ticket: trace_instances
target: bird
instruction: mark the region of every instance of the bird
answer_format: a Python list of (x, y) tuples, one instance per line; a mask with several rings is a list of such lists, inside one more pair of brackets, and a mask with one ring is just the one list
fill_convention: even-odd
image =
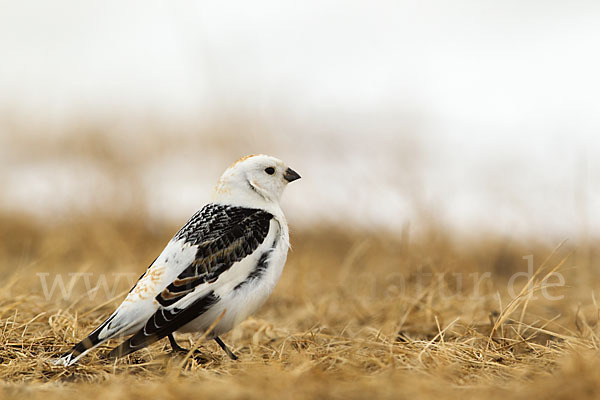
[(279, 202), (286, 185), (300, 178), (299, 174), (275, 157), (258, 154), (243, 157), (227, 168), (218, 181), (210, 199), (173, 237), (160, 254), (139, 279), (116, 310), (84, 339), (54, 361), (54, 365), (71, 366), (87, 353), (108, 340), (129, 337), (108, 353), (108, 358), (113, 359), (127, 355), (167, 337), (174, 352), (188, 351), (178, 345), (173, 336), (174, 332), (202, 332), (206, 339), (214, 339), (228, 356), (234, 360), (238, 358), (219, 338), (260, 308), (270, 295), (281, 276), (290, 246), (288, 224)]

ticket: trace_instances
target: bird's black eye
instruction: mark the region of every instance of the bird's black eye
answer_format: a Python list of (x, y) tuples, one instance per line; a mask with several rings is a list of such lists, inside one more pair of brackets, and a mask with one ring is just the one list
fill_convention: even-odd
[(267, 167), (265, 170), (266, 173), (270, 175), (273, 175), (275, 171), (276, 170), (272, 167)]

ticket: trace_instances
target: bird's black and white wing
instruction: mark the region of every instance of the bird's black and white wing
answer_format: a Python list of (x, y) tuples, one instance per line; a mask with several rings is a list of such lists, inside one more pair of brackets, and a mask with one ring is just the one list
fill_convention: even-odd
[(172, 333), (204, 313), (220, 300), (213, 287), (219, 278), (237, 263), (254, 253), (264, 243), (269, 231), (273, 216), (265, 210), (209, 204), (193, 217), (177, 234), (173, 240), (195, 249), (195, 257), (155, 298), (159, 307), (138, 332), (111, 352), (109, 356), (117, 357), (125, 355), (144, 347)]

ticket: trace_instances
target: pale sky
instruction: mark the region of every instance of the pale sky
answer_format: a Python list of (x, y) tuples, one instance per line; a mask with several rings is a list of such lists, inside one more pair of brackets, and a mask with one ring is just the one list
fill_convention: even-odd
[[(406, 202), (417, 180), (418, 196), (452, 225), (466, 230), (479, 223), (500, 231), (576, 233), (585, 228), (600, 233), (600, 166), (597, 160), (600, 148), (600, 1), (485, 1), (481, 0), (377, 1), (222, 1), (117, 1), (87, 2), (64, 0), (60, 1), (0, 1), (0, 137), (12, 134), (4, 117), (58, 128), (84, 116), (115, 116), (137, 120), (148, 114), (179, 122), (200, 123), (214, 115), (240, 111), (276, 125), (288, 139), (298, 137), (299, 145), (277, 148), (312, 174), (320, 177), (317, 161), (335, 171), (347, 170), (353, 174), (336, 183), (314, 180), (304, 184), (318, 194), (313, 201), (289, 199), (290, 206), (310, 215), (331, 201), (337, 210), (345, 204), (346, 196), (362, 198), (352, 191), (358, 175), (369, 181), (378, 197), (402, 206), (394, 211), (393, 224), (402, 225), (414, 211)], [(402, 184), (389, 182), (395, 177), (393, 169), (375, 177), (367, 174), (373, 155), (393, 166), (405, 138), (419, 143), (423, 157), (413, 175), (402, 170)], [(372, 202), (364, 193), (359, 219), (390, 222), (390, 210)], [(310, 147), (324, 135), (344, 144), (343, 153), (331, 154)], [(179, 200), (187, 211), (205, 188)], [(29, 190), (19, 187), (14, 197), (16, 204)], [(19, 182), (14, 168), (10, 182)], [(274, 123), (282, 115), (289, 122)]]

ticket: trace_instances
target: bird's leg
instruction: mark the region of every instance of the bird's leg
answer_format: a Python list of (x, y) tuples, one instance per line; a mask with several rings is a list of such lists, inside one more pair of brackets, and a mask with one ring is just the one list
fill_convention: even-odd
[(187, 349), (183, 348), (177, 344), (177, 343), (174, 338), (173, 334), (170, 334), (166, 337), (168, 337), (173, 352), (189, 353), (188, 352), (190, 351)]
[[(178, 345), (174, 338), (173, 334), (170, 334), (166, 337), (168, 337), (173, 353), (179, 353), (186, 354), (190, 352), (190, 350), (184, 348)], [(209, 360), (204, 354), (197, 349), (193, 351), (193, 358), (200, 364), (208, 362)]]
[(225, 344), (219, 337), (215, 337), (215, 340), (218, 344), (226, 353), (232, 360), (237, 360), (238, 358)]

